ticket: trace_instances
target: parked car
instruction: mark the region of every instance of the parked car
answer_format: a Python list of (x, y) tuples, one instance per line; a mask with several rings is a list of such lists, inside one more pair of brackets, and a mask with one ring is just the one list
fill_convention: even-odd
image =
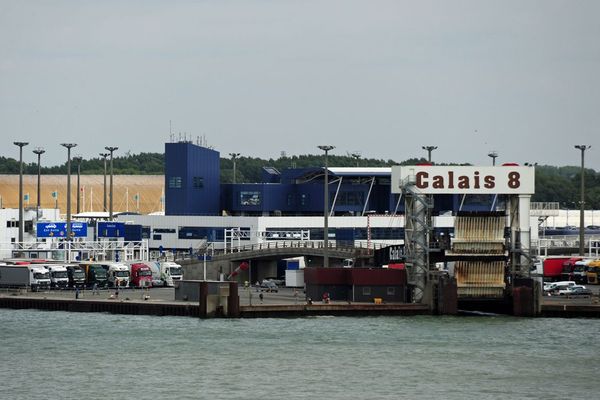
[(278, 287), (273, 281), (264, 279), (266, 280), (263, 280), (260, 286), (264, 291), (269, 292), (278, 292)]
[(565, 290), (571, 287), (576, 286), (576, 282), (574, 281), (559, 281), (561, 282), (556, 282), (548, 284), (544, 284), (544, 291), (551, 294), (555, 294), (562, 290)]
[(575, 285), (562, 290), (559, 290), (558, 294), (561, 296), (590, 296), (594, 293), (591, 290), (582, 285)]

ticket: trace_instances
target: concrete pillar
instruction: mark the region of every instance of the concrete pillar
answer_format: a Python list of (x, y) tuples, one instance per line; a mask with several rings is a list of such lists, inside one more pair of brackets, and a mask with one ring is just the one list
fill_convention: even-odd
[(205, 282), (200, 282), (199, 287), (199, 317), (202, 318), (207, 318), (208, 314), (207, 305), (208, 307), (208, 282), (203, 281)]
[(238, 318), (240, 315), (240, 304), (238, 290), (238, 286), (236, 282), (229, 282), (229, 294), (227, 302), (228, 317), (233, 318)]

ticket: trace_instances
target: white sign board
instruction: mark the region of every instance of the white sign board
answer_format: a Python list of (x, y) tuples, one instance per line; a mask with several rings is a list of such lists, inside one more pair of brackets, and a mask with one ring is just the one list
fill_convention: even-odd
[(464, 166), (392, 166), (392, 193), (401, 193), (401, 187), (406, 184), (412, 184), (419, 193), (430, 194), (535, 194), (535, 170), (533, 166), (500, 166), (486, 167)]

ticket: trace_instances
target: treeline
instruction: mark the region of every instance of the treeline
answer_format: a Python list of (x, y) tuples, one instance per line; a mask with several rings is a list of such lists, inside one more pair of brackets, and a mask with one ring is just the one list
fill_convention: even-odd
[[(543, 202), (559, 202), (562, 208), (578, 209), (580, 200), (580, 168), (571, 166), (558, 167), (552, 166), (536, 166), (536, 192), (532, 200)], [(236, 182), (241, 183), (252, 183), (261, 181), (263, 167), (267, 166), (274, 167), (281, 171), (287, 168), (306, 168), (324, 165), (324, 155), (299, 155), (297, 156), (283, 156), (277, 159), (265, 159), (246, 157), (236, 158)], [(142, 175), (164, 175), (164, 153), (141, 153), (115, 157), (113, 163), (115, 174)], [(398, 162), (394, 160), (370, 159), (356, 158), (350, 155), (329, 155), (329, 165), (337, 167), (390, 167), (394, 165), (408, 165), (425, 162), (424, 158), (414, 158)], [(600, 209), (600, 173), (590, 169), (585, 169), (586, 191), (586, 208)], [(99, 157), (81, 161), (81, 173), (98, 175), (104, 173), (104, 159)], [(0, 174), (19, 174), (19, 162), (13, 158), (0, 157)], [(233, 180), (233, 161), (228, 158), (221, 158), (221, 182), (230, 184)], [(67, 174), (66, 163), (58, 166), (42, 167), (42, 174)], [(24, 174), (37, 174), (37, 162), (24, 164)], [(77, 171), (77, 161), (72, 161), (72, 172)]]

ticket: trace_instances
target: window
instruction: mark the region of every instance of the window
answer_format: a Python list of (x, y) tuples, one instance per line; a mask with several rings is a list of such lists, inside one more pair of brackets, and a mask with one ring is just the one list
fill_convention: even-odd
[(8, 220), (6, 224), (7, 228), (19, 227), (19, 221), (17, 220), (10, 220), (9, 222)]
[(162, 235), (158, 234), (154, 234), (153, 236), (153, 240), (162, 240)]
[(155, 233), (176, 233), (176, 229), (168, 228), (154, 228), (153, 231)]
[(243, 206), (256, 206), (261, 204), (261, 193), (259, 192), (251, 191), (253, 192), (247, 191), (241, 191), (240, 194), (240, 204)]
[(387, 295), (393, 296), (394, 294), (395, 296), (395, 287), (387, 287)]
[(177, 189), (182, 188), (182, 178), (178, 176), (173, 176), (175, 177), (170, 177), (168, 181), (168, 187), (171, 189)]
[(340, 193), (337, 201), (338, 205), (349, 206), (364, 205), (365, 193), (360, 191), (347, 191)]
[(204, 187), (203, 177), (193, 177), (193, 188), (196, 189), (200, 189)]
[(371, 295), (371, 288), (369, 287), (363, 287), (362, 289), (362, 293), (364, 296), (368, 296)]
[(307, 194), (301, 194), (300, 197), (300, 205), (304, 206), (308, 205), (309, 201), (309, 195)]

